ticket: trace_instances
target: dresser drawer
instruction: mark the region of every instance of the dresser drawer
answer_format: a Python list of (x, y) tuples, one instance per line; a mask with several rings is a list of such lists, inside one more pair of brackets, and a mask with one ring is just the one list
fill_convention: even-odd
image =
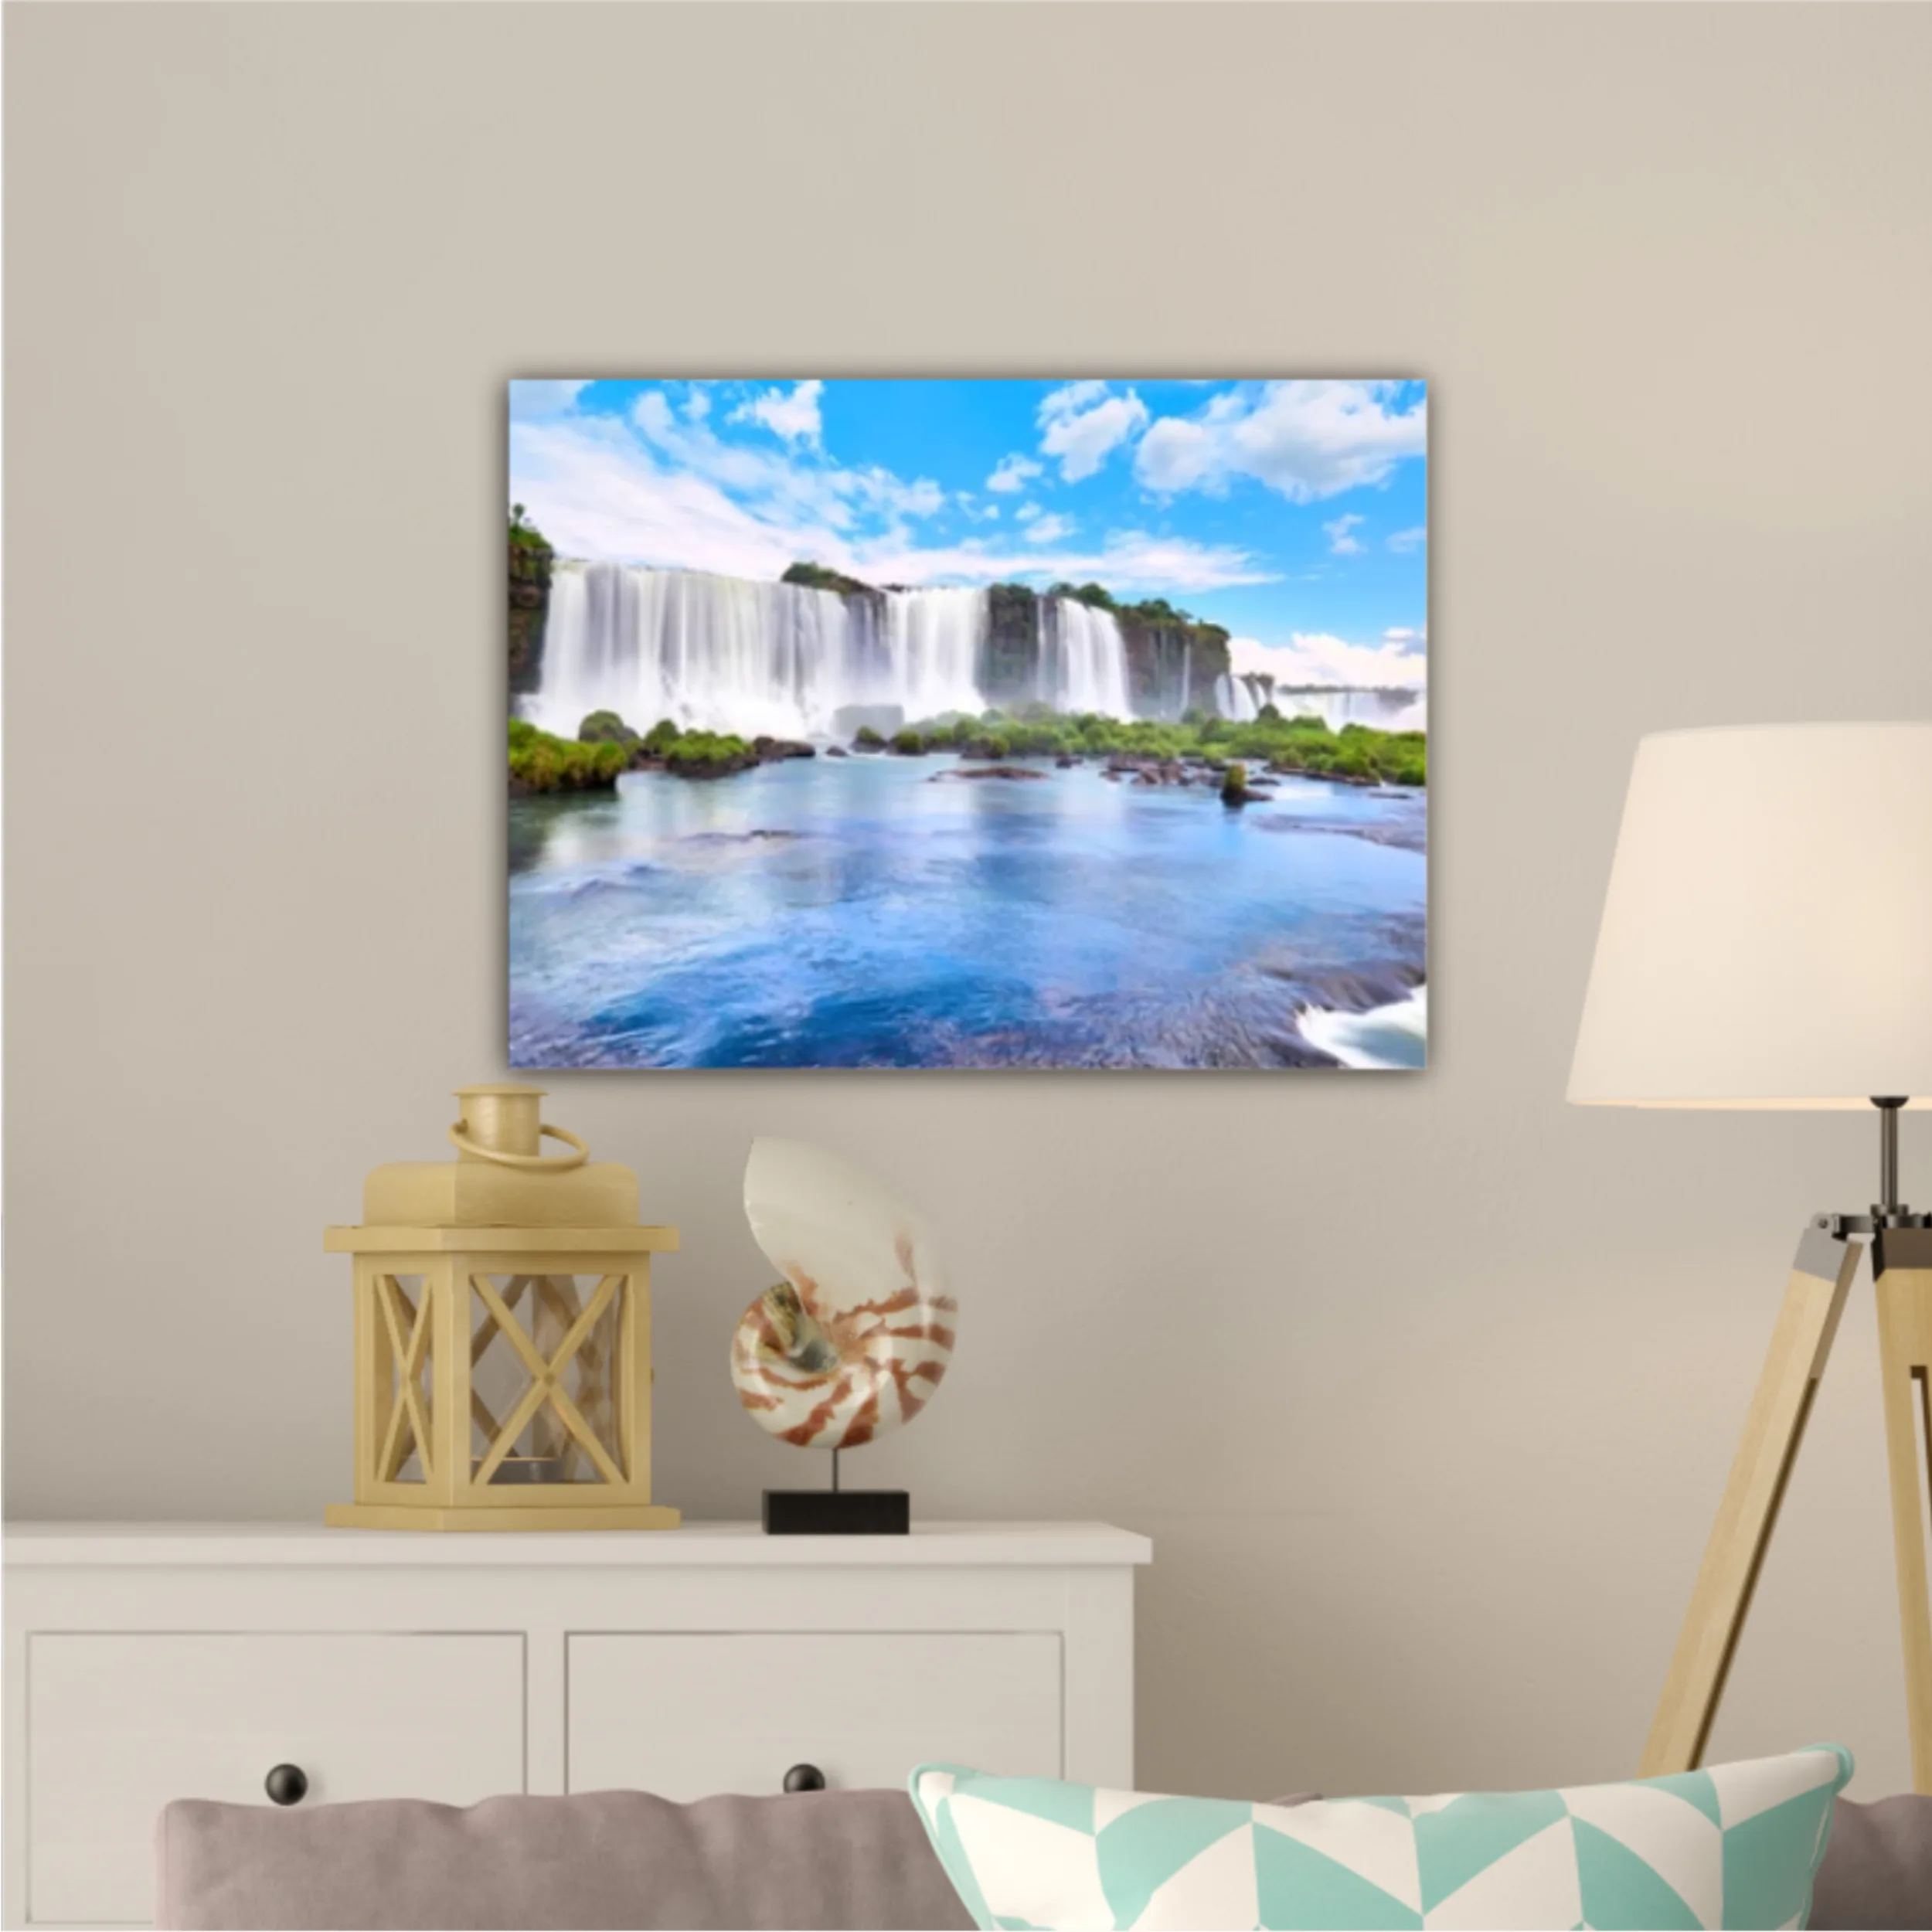
[(142, 1922), (153, 1910), (155, 1821), (166, 1801), (185, 1797), (266, 1804), (263, 1780), (274, 1765), (296, 1764), (308, 1777), (307, 1804), (400, 1795), (464, 1803), (524, 1788), (524, 1641), (521, 1634), (142, 1634), (39, 1632), (28, 1648), (29, 1911), (32, 1922)]
[(789, 1767), (812, 1764), (832, 1788), (901, 1787), (916, 1764), (940, 1759), (1015, 1775), (1060, 1776), (1063, 1760), (1061, 1636), (1056, 1632), (850, 1634), (764, 1633), (716, 1634), (574, 1634), (568, 1644), (568, 1777), (572, 1791), (634, 1787), (683, 1801), (717, 1792), (777, 1793)]

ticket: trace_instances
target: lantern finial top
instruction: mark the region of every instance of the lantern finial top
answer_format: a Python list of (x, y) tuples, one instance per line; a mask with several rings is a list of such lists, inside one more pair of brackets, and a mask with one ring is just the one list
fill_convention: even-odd
[(545, 1090), (520, 1084), (497, 1083), (458, 1088), (455, 1093), (464, 1105), (458, 1146), (464, 1159), (509, 1156), (518, 1162), (530, 1160), (539, 1155), (542, 1134), (541, 1107)]
[[(447, 1129), (459, 1158), (451, 1162), (393, 1162), (376, 1168), (366, 1179), (362, 1227), (337, 1233), (388, 1248), (420, 1247), (426, 1230), (488, 1228), (498, 1233), (550, 1230), (641, 1231), (637, 1179), (629, 1168), (617, 1162), (592, 1162), (583, 1137), (542, 1120), (544, 1089), (519, 1083), (491, 1083), (458, 1087), (461, 1117)], [(547, 1157), (540, 1150), (546, 1138), (562, 1142), (570, 1151)]]

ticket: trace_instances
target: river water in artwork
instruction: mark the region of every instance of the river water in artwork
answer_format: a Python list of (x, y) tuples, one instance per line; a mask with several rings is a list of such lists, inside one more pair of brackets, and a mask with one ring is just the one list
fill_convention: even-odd
[(510, 801), (510, 1058), (518, 1067), (1402, 1067), (1423, 1060), (1426, 805), (1423, 793), (1284, 777), (1268, 797), (1240, 808), (1223, 805), (1213, 783), (1155, 785), (1106, 772), (1106, 761), (1012, 760), (1026, 776), (981, 775), (954, 754), (829, 756), (822, 752), (706, 781), (634, 770), (607, 794)]

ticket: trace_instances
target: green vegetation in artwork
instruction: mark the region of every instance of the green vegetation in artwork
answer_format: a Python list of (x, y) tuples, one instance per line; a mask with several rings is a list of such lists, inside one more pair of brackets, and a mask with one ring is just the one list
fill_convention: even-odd
[(628, 747), (618, 742), (580, 743), (558, 738), (519, 718), (509, 721), (509, 774), (512, 790), (524, 793), (543, 794), (610, 788), (631, 762)]
[(681, 776), (701, 777), (722, 777), (760, 762), (758, 751), (744, 739), (734, 734), (692, 730), (682, 732), (659, 753), (666, 770)]
[(1225, 645), (1230, 635), (1226, 628), (1198, 619), (1158, 597), (1134, 603), (1119, 600), (1101, 584), (1092, 582), (1080, 585), (1063, 581), (1051, 585), (1047, 597), (1067, 598), (1112, 613), (1117, 618), (1150, 628), (1173, 627)]
[(849, 595), (868, 592), (874, 588), (855, 578), (811, 561), (800, 561), (793, 563), (784, 573), (780, 581), (798, 586)]
[(579, 741), (586, 743), (613, 743), (631, 747), (642, 742), (637, 733), (627, 725), (619, 714), (611, 709), (601, 709), (588, 714), (581, 722), (577, 735)]
[(512, 551), (521, 550), (539, 553), (546, 559), (551, 553), (553, 547), (529, 519), (526, 507), (521, 504), (512, 504), (509, 509), (509, 539)]
[(814, 747), (764, 736), (749, 741), (736, 734), (682, 730), (671, 719), (661, 719), (641, 736), (615, 712), (604, 709), (588, 713), (581, 721), (576, 740), (558, 738), (526, 719), (512, 717), (509, 724), (509, 779), (512, 793), (546, 793), (610, 788), (627, 770), (661, 769), (682, 778), (719, 778), (766, 762), (815, 756)]
[[(1181, 721), (1123, 720), (1096, 713), (1066, 715), (1029, 706), (1015, 715), (991, 710), (979, 716), (931, 721), (903, 727), (892, 737), (891, 749), (900, 754), (954, 753), (973, 759), (1064, 756), (1161, 763), (1204, 759), (1219, 766), (1240, 760), (1247, 767), (1362, 783), (1421, 787), (1427, 783), (1427, 740), (1423, 731), (1389, 732), (1352, 723), (1335, 733), (1319, 717), (1284, 718), (1271, 704), (1253, 722), (1236, 723), (1195, 711)], [(876, 749), (878, 734), (860, 731), (853, 743)]]
[[(950, 755), (977, 761), (1036, 758), (1143, 764), (1204, 764), (1221, 775), (1223, 797), (1250, 796), (1255, 774), (1304, 775), (1357, 784), (1423, 787), (1427, 783), (1427, 738), (1423, 731), (1385, 731), (1352, 723), (1335, 733), (1319, 717), (1284, 717), (1270, 704), (1252, 722), (1236, 723), (1195, 709), (1179, 721), (1124, 720), (1098, 713), (1060, 714), (1039, 705), (903, 726), (888, 738), (869, 725), (855, 732), (852, 749), (906, 757)], [(509, 721), (509, 782), (517, 792), (543, 793), (609, 788), (625, 770), (658, 768), (682, 777), (717, 779), (781, 757), (811, 756), (810, 747), (730, 733), (682, 730), (665, 718), (641, 736), (613, 711), (587, 715), (575, 741), (554, 737), (522, 719)]]

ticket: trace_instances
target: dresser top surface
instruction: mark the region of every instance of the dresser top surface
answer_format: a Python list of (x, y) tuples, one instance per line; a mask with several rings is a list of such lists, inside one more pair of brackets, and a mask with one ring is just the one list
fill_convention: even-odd
[(325, 1528), (311, 1522), (82, 1522), (15, 1521), (5, 1525), (5, 1559), (9, 1567), (272, 1566), (516, 1568), (995, 1567), (1123, 1566), (1151, 1562), (1153, 1546), (1147, 1538), (1101, 1522), (915, 1522), (909, 1536), (768, 1536), (750, 1522), (694, 1522), (671, 1531), (427, 1533)]

